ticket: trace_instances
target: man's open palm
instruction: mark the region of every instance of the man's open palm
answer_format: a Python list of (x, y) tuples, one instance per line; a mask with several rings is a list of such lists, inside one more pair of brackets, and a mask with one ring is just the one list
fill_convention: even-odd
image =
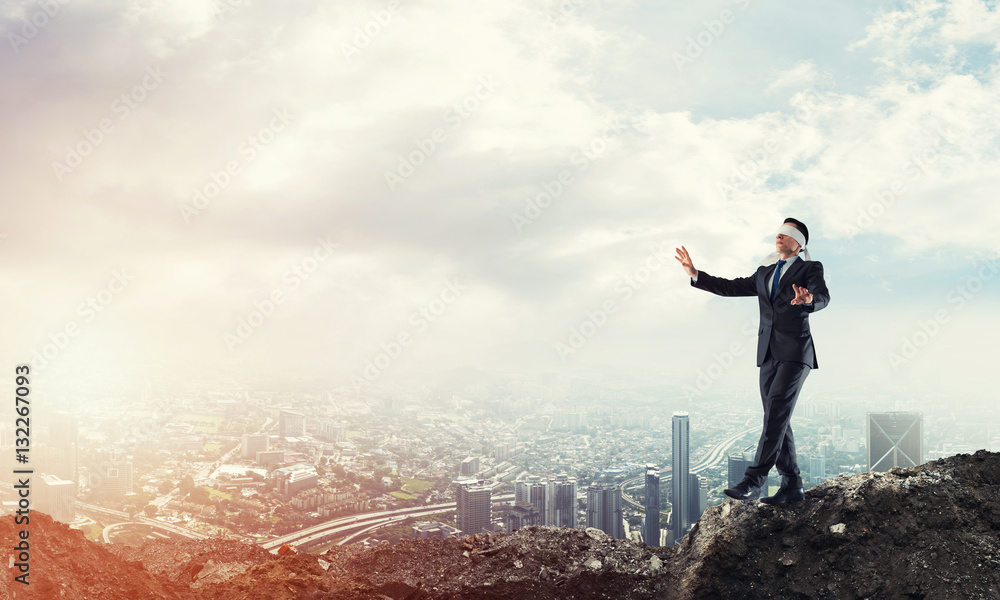
[(680, 249), (675, 248), (677, 255), (675, 257), (682, 266), (689, 277), (693, 277), (697, 276), (698, 272), (694, 267), (689, 254), (685, 247), (682, 245)]

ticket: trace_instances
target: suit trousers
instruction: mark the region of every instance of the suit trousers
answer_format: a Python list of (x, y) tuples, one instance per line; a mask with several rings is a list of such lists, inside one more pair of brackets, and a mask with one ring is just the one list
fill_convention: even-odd
[(805, 363), (794, 361), (776, 361), (768, 348), (760, 370), (760, 389), (763, 408), (763, 427), (753, 464), (746, 469), (744, 478), (756, 486), (763, 486), (772, 467), (776, 467), (782, 478), (782, 487), (801, 488), (802, 484), (790, 421), (801, 388), (811, 369)]

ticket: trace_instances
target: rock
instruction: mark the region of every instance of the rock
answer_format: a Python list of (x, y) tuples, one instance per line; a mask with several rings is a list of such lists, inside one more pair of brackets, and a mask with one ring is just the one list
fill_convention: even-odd
[[(725, 502), (707, 509), (696, 527), (676, 546), (657, 548), (613, 538), (600, 531), (530, 526), (511, 534), (483, 533), (458, 539), (404, 539), (395, 544), (335, 546), (319, 557), (306, 553), (279, 558), (254, 545), (222, 540), (148, 541), (138, 547), (97, 545), (42, 513), (32, 512), (32, 591), (40, 598), (123, 600), (264, 600), (270, 598), (336, 598), (340, 600), (457, 600), (466, 598), (548, 600), (576, 599), (663, 600), (786, 598), (909, 600), (915, 598), (994, 598), (1000, 586), (1000, 454), (981, 451), (974, 456), (960, 455), (888, 474), (863, 473), (829, 480), (807, 491), (805, 503), (779, 510), (750, 503)], [(19, 528), (10, 515), (0, 518), (0, 539), (15, 539)], [(0, 598), (21, 598), (9, 576), (0, 580)]]
[(658, 556), (654, 555), (649, 559), (649, 566), (650, 570), (654, 572), (658, 571), (662, 568), (663, 564), (662, 560)]

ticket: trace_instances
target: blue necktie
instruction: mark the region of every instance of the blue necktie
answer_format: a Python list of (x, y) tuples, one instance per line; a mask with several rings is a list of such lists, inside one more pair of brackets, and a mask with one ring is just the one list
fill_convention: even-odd
[(778, 284), (783, 265), (785, 264), (786, 260), (779, 260), (776, 267), (770, 294), (770, 300), (773, 304), (773, 302)]

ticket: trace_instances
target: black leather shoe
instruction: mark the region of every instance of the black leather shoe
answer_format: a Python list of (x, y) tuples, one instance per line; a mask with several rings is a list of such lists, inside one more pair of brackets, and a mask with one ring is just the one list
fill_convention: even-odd
[(731, 488), (725, 489), (723, 493), (727, 496), (734, 499), (744, 501), (756, 499), (759, 497), (761, 488), (760, 486), (756, 486), (746, 481), (742, 481)]
[(802, 488), (780, 488), (773, 496), (765, 498), (761, 498), (760, 502), (771, 505), (800, 502), (804, 501), (804, 492)]

